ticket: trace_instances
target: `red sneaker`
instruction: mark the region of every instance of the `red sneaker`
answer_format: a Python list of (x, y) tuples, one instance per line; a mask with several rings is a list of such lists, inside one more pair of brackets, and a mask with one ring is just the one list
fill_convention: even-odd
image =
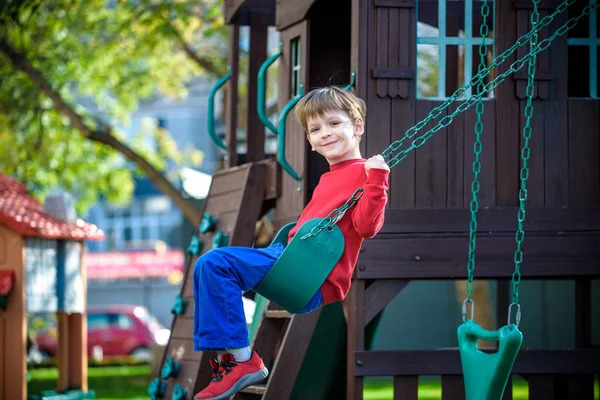
[(211, 381), (205, 389), (195, 395), (194, 400), (223, 400), (231, 398), (234, 394), (245, 388), (261, 381), (268, 376), (268, 371), (262, 360), (254, 350), (251, 359), (245, 362), (237, 362), (232, 354), (223, 354), (221, 362), (218, 369), (214, 368), (218, 365), (214, 360), (209, 360), (210, 364), (213, 369), (213, 376)]

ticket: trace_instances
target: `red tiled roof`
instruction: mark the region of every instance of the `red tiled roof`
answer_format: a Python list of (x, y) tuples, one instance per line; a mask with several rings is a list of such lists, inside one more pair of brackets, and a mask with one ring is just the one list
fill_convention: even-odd
[(44, 213), (42, 204), (30, 195), (24, 185), (14, 179), (0, 173), (0, 224), (5, 226), (23, 236), (51, 239), (88, 240), (104, 240), (104, 233), (96, 225), (77, 219), (75, 223), (69, 223), (59, 220)]

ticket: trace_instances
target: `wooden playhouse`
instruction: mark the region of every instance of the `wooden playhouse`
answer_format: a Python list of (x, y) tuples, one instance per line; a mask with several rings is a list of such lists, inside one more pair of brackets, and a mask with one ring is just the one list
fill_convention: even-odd
[[(71, 391), (71, 398), (87, 398), (87, 330), (85, 309), (86, 305), (86, 278), (83, 257), (85, 240), (103, 240), (104, 234), (97, 227), (79, 219), (68, 221), (59, 217), (72, 216), (64, 202), (57, 201), (54, 205), (48, 200), (45, 206), (29, 195), (25, 186), (10, 177), (0, 174), (0, 305), (0, 400), (25, 400), (27, 396), (27, 312), (53, 312), (57, 314), (58, 328), (58, 352), (57, 359), (59, 374), (56, 393)], [(74, 391), (81, 392), (79, 396), (72, 397)]]
[[(475, 278), (494, 284), (494, 326), (505, 326), (510, 310), (522, 170), (523, 131), (528, 132), (528, 191), (523, 262), (519, 277), (526, 281), (555, 282), (562, 296), (560, 307), (569, 307), (564, 326), (575, 339), (567, 348), (521, 348), (511, 373), (527, 380), (529, 399), (593, 400), (595, 380), (600, 372), (600, 354), (592, 330), (594, 283), (600, 276), (600, 90), (596, 54), (598, 39), (598, 13), (585, 12), (595, 1), (570, 1), (568, 8), (560, 1), (486, 1), (490, 9), (483, 62), (489, 68), (497, 55), (514, 48), (482, 83), (486, 84), (506, 73), (502, 83), (484, 98), (485, 109), (477, 115), (475, 106), (457, 114), (475, 88), (446, 108), (446, 101), (478, 72), (483, 1), (445, 0), (227, 0), (223, 11), (230, 28), (230, 64), (225, 143), (230, 167), (216, 174), (204, 210), (219, 221), (211, 230), (199, 229), (190, 255), (181, 299), (188, 305), (175, 318), (161, 376), (157, 376), (151, 391), (157, 398), (189, 399), (207, 384), (210, 376), (207, 360), (212, 355), (192, 352), (193, 305), (192, 286), (193, 266), (198, 255), (230, 238), (229, 244), (252, 246), (252, 224), (274, 205), (275, 228), (296, 220), (328, 165), (308, 148), (304, 133), (289, 112), (303, 91), (328, 84), (349, 85), (367, 102), (366, 134), (360, 148), (365, 158), (382, 152), (422, 120), (430, 119), (421, 133), (444, 121), (425, 143), (418, 142), (391, 173), (388, 209), (384, 229), (362, 249), (349, 296), (343, 304), (335, 304), (308, 315), (292, 316), (269, 301), (258, 315), (252, 341), (272, 370), (267, 383), (245, 389), (235, 399), (362, 399), (364, 377), (392, 377), (394, 399), (417, 400), (420, 377), (439, 376), (442, 400), (465, 399), (463, 371), (458, 348), (372, 350), (372, 342), (382, 311), (402, 290), (426, 281), (466, 280), (476, 121), (483, 123)], [(248, 121), (259, 119), (267, 128), (249, 123), (247, 164), (238, 166), (236, 148), (237, 83), (240, 26), (250, 26)], [(279, 60), (279, 122), (269, 124), (261, 114), (265, 99), (258, 67), (265, 59), (266, 26), (275, 26), (280, 35), (281, 52), (272, 56)], [(552, 45), (537, 54), (536, 75), (531, 79), (533, 116), (527, 110), (528, 78), (526, 61), (517, 72), (508, 68), (529, 53), (526, 39), (518, 49), (512, 45), (531, 30), (530, 19), (535, 6), (540, 16), (539, 43), (552, 37)], [(278, 165), (271, 159), (263, 160), (264, 133), (269, 129), (279, 137)], [(568, 20), (581, 16), (569, 31), (553, 36)], [(421, 68), (428, 57), (437, 61), (436, 73)], [(550, 295), (533, 299), (541, 307), (553, 307)], [(452, 307), (458, 327), (461, 315), (459, 302)], [(426, 314), (417, 298), (407, 306)], [(510, 381), (502, 399), (513, 399)]]

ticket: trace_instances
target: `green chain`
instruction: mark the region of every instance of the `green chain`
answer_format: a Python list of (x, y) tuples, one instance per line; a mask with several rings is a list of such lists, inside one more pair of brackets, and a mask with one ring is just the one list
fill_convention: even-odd
[[(521, 279), (520, 268), (523, 259), (522, 246), (525, 235), (523, 228), (525, 217), (525, 205), (527, 198), (527, 182), (529, 175), (528, 163), (530, 156), (529, 142), (532, 134), (531, 122), (533, 113), (534, 80), (536, 69), (536, 57), (529, 58), (528, 67), (528, 78), (526, 90), (526, 104), (524, 112), (525, 118), (525, 125), (522, 133), (524, 141), (523, 147), (521, 151), (522, 165), (520, 172), (520, 178), (521, 184), (519, 192), (519, 208), (517, 216), (518, 222), (518, 226), (515, 237), (516, 241), (516, 250), (514, 254), (515, 270), (512, 277), (513, 292), (512, 303), (509, 309), (509, 325), (511, 317), (510, 312), (514, 304), (519, 308), (519, 287)], [(534, 28), (539, 24), (539, 14), (538, 10), (539, 0), (533, 0), (534, 8), (531, 17), (531, 23)], [(536, 34), (530, 38), (530, 48), (533, 49), (537, 46), (538, 35)], [(521, 312), (517, 311), (516, 322), (518, 327)]]
[[(550, 37), (545, 39), (534, 47), (529, 53), (511, 64), (508, 70), (485, 85), (482, 93), (478, 93), (468, 98), (458, 106), (455, 112), (442, 118), (438, 124), (414, 140), (408, 149), (401, 150), (392, 158), (392, 154), (400, 148), (405, 140), (413, 138), (429, 121), (440, 116), (442, 112), (458, 99), (463, 97), (467, 89), (477, 83), (493, 69), (504, 63), (508, 57), (514, 53), (518, 48), (528, 44), (531, 38), (539, 33), (541, 29), (550, 24), (555, 17), (566, 10), (568, 6), (573, 4), (578, 0), (567, 0), (560, 4), (555, 12), (543, 18), (532, 31), (520, 37), (513, 46), (495, 58), (489, 67), (481, 69), (471, 80), (468, 85), (458, 89), (443, 103), (439, 106), (434, 108), (425, 119), (415, 125), (406, 132), (404, 138), (394, 142), (380, 154), (385, 158), (391, 158), (386, 162), (391, 169), (407, 157), (408, 153), (420, 147), (438, 131), (448, 126), (458, 114), (462, 113), (478, 102), (480, 98), (492, 91), (511, 74), (521, 69), (531, 59), (541, 52), (547, 49), (556, 38), (563, 35), (576, 26), (580, 19), (590, 14), (600, 7), (600, 3), (596, 2), (585, 7), (580, 15), (569, 20)], [(333, 211), (306, 235), (302, 238), (313, 236), (325, 228), (329, 228), (340, 219), (335, 217), (353, 206), (357, 202), (354, 194), (343, 206)], [(363, 190), (361, 187), (356, 193)]]
[(321, 222), (311, 229), (312, 230), (300, 238), (302, 239), (300, 240), (308, 238), (312, 236), (315, 236), (324, 229), (330, 229), (334, 225), (345, 215), (346, 211), (353, 207), (356, 203), (362, 196), (364, 192), (364, 188), (358, 188), (353, 194), (350, 199), (347, 200), (344, 205), (330, 212), (327, 217), (322, 220)]
[[(474, 127), (475, 136), (474, 149), (475, 158), (472, 165), (473, 176), (473, 180), (471, 185), (472, 199), (470, 203), (471, 219), (470, 223), (468, 260), (467, 264), (468, 278), (466, 283), (467, 301), (472, 303), (472, 293), (474, 289), (474, 279), (473, 274), (475, 269), (475, 265), (477, 222), (477, 212), (479, 208), (478, 198), (478, 194), (480, 190), (479, 176), (481, 169), (480, 155), (482, 151), (481, 135), (483, 134), (483, 123), (482, 121), (485, 109), (483, 97), (479, 97), (476, 108), (477, 120)], [(486, 67), (485, 58), (487, 54), (488, 48), (486, 41), (489, 31), (487, 20), (490, 10), (487, 0), (485, 0), (481, 8), (481, 15), (483, 19), (480, 29), (480, 36), (482, 40), (479, 47), (479, 51), (480, 61), (478, 71), (478, 76)], [(477, 93), (482, 94), (485, 88), (484, 81), (484, 76), (480, 76), (477, 88)], [(473, 319), (473, 314), (470, 318)]]

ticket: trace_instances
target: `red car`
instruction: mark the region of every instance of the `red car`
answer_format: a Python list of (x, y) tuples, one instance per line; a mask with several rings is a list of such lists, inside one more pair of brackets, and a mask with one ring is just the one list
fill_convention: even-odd
[[(164, 328), (156, 318), (150, 314), (145, 307), (124, 305), (90, 306), (87, 311), (88, 335), (88, 355), (91, 361), (101, 362), (116, 361), (150, 362), (152, 358), (152, 348), (158, 346), (165, 346), (169, 339), (170, 331)], [(56, 329), (47, 329), (35, 333), (34, 343), (42, 358), (51, 358), (56, 356), (57, 350)]]

